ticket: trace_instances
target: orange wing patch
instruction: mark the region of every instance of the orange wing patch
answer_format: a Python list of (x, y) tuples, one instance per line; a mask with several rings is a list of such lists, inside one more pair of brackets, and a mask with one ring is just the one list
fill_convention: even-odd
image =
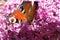
[(25, 16), (20, 10), (16, 10), (13, 14), (12, 16), (19, 20), (25, 21), (26, 20)]

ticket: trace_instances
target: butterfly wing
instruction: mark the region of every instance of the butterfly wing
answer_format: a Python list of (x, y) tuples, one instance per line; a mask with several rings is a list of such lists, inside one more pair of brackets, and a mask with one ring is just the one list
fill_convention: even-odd
[(37, 5), (36, 1), (33, 5), (32, 7), (31, 2), (27, 2), (29, 3), (24, 4), (24, 8), (26, 13), (25, 14), (26, 17), (28, 22), (31, 24), (31, 23), (33, 20), (35, 16)]

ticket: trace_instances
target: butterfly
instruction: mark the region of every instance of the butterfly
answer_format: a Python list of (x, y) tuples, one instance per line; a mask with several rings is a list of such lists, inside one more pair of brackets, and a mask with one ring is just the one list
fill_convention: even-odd
[(14, 23), (23, 22), (28, 22), (30, 25), (33, 20), (35, 16), (36, 11), (38, 7), (38, 2), (35, 1), (33, 5), (32, 6), (31, 1), (24, 1), (19, 7), (19, 8), (12, 13), (8, 19), (10, 23)]

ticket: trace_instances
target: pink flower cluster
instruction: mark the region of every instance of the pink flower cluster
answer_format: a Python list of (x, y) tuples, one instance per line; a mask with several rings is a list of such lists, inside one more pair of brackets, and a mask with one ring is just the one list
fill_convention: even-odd
[(38, 9), (35, 17), (35, 21), (34, 19), (31, 25), (28, 25), (28, 23), (20, 23), (10, 24), (7, 20), (7, 16), (12, 13), (13, 13), (15, 9), (16, 11), (19, 5), (20, 7), (20, 4), (24, 1), (22, 0), (8, 0), (5, 2), (0, 4), (1, 8), (0, 6), (0, 40), (60, 40), (60, 1), (58, 0), (37, 0), (38, 2)]

